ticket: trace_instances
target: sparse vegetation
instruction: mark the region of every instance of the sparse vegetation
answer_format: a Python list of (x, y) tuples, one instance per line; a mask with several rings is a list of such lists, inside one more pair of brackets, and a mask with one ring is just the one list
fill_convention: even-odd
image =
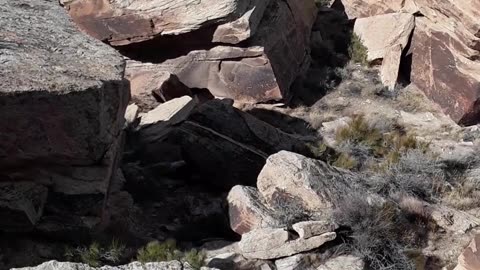
[(331, 1), (329, 0), (315, 0), (315, 5), (316, 3), (317, 7), (325, 7), (329, 5)]
[(151, 242), (144, 247), (138, 250), (137, 256), (137, 260), (143, 263), (152, 262), (160, 262), (165, 261), (178, 260), (183, 262), (187, 262), (193, 269), (199, 269), (204, 266), (205, 254), (201, 251), (193, 249), (185, 253), (177, 249), (175, 240), (169, 239), (162, 243), (157, 241)]
[(350, 44), (348, 51), (351, 61), (358, 63), (364, 66), (368, 65), (367, 56), (368, 58), (368, 49), (364, 46), (362, 41), (360, 37), (354, 33), (352, 33)]
[(67, 260), (71, 261), (75, 261), (84, 263), (94, 267), (98, 267), (102, 265), (109, 264), (115, 265), (119, 263), (125, 255), (126, 246), (121, 243), (117, 240), (113, 239), (109, 246), (105, 248), (101, 246), (98, 242), (94, 242), (87, 247), (66, 248), (64, 256)]

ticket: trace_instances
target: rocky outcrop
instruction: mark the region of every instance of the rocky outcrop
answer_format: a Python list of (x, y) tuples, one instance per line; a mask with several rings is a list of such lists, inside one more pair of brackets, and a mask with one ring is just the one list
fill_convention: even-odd
[[(7, 207), (13, 211), (24, 211), (30, 223), (42, 222), (39, 218), (46, 193), (45, 187), (50, 187), (47, 204), (51, 204), (57, 198), (68, 201), (71, 196), (94, 194), (103, 197), (107, 192), (115, 165), (116, 153), (119, 148), (119, 139), (123, 125), (123, 117), (129, 97), (128, 82), (123, 79), (124, 61), (114, 50), (98, 41), (79, 32), (62, 9), (52, 1), (40, 1), (23, 0), (19, 1), (0, 1), (0, 19), (2, 26), (0, 33), (0, 61), (2, 65), (0, 72), (0, 112), (2, 116), (0, 120), (0, 180), (8, 183), (16, 194), (28, 186), (28, 190), (20, 197), (10, 197)], [(45, 207), (44, 215), (56, 215), (51, 207)], [(15, 223), (26, 218), (20, 217)], [(29, 194), (34, 194), (32, 198), (27, 198)], [(9, 220), (7, 216), (0, 220)]]
[(198, 2), (187, 0), (167, 1), (161, 0), (128, 2), (122, 1), (86, 0), (62, 1), (75, 22), (87, 33), (116, 47), (123, 53), (136, 61), (130, 61), (127, 66), (127, 78), (132, 79), (132, 93), (151, 93), (150, 88), (157, 88), (155, 84), (164, 74), (169, 73), (176, 75), (182, 83), (190, 88), (207, 89), (215, 96), (231, 98), (247, 102), (260, 102), (290, 98), (289, 87), (309, 62), (309, 40), (316, 10), (313, 0), (301, 0), (263, 1), (255, 0), (243, 1), (235, 0), (221, 1), (202, 1)]
[[(193, 270), (193, 268), (186, 263), (182, 264), (180, 261), (159, 262), (145, 263), (135, 262), (125, 265), (118, 266), (114, 266), (92, 267), (85, 264), (66, 262), (50, 261), (34, 267), (16, 268), (11, 269), (14, 270)], [(201, 270), (215, 270), (214, 268), (202, 267)]]
[(282, 201), (293, 200), (301, 203), (305, 210), (318, 213), (319, 212), (328, 213), (345, 195), (350, 194), (353, 190), (360, 191), (365, 189), (360, 184), (360, 180), (357, 175), (350, 172), (332, 167), (319, 160), (310, 159), (298, 154), (285, 151), (281, 151), (278, 153), (270, 156), (258, 177), (257, 185), (260, 192), (264, 197), (268, 204), (273, 205), (277, 201)]
[(470, 244), (464, 251), (460, 256), (458, 259), (458, 265), (453, 269), (456, 270), (471, 270), (480, 269), (480, 235), (476, 235)]
[(324, 221), (306, 221), (297, 223), (292, 226), (293, 230), (295, 230), (298, 234), (300, 238), (307, 239), (314, 236), (323, 234), (324, 233), (335, 231), (338, 227), (338, 225), (337, 225), (331, 221), (327, 220), (322, 220)]
[[(459, 124), (469, 125), (478, 123), (480, 111), (479, 107), (480, 71), (478, 60), (480, 53), (480, 43), (479, 39), (480, 25), (476, 19), (479, 15), (480, 4), (473, 1), (466, 2), (458, 0), (444, 1), (410, 0), (405, 1), (391, 0), (387, 1), (357, 0), (342, 0), (345, 11), (350, 18), (357, 18), (355, 29), (364, 28), (365, 21), (373, 21), (380, 17), (410, 16), (414, 14), (423, 15), (416, 17), (414, 31), (406, 57), (401, 62), (410, 67), (410, 74), (407, 74), (411, 81), (423, 91), (431, 99), (440, 105), (447, 114)], [(382, 43), (375, 42), (377, 36), (365, 40), (370, 50), (370, 40), (377, 46)], [(384, 32), (389, 38), (394, 39), (397, 33)], [(397, 56), (389, 55), (388, 62), (396, 62)], [(377, 35), (373, 28), (369, 28), (365, 33), (373, 33)], [(388, 23), (379, 24), (382, 30)], [(395, 77), (393, 70), (388, 77)], [(391, 79), (385, 80), (389, 84)]]
[[(181, 153), (182, 159), (186, 161), (191, 170), (200, 174), (204, 180), (220, 188), (229, 189), (238, 184), (254, 185), (258, 174), (269, 155), (281, 150), (288, 150), (308, 154), (309, 150), (303, 141), (233, 107), (233, 102), (226, 100), (212, 100), (204, 103), (192, 110), (191, 103), (184, 104), (179, 101), (189, 97), (184, 97), (163, 104), (141, 118), (138, 134), (139, 142), (135, 144), (137, 148), (149, 148), (162, 149), (162, 146), (177, 147)], [(150, 115), (157, 114), (156, 111), (166, 113), (164, 117), (160, 117), (158, 122), (150, 121)], [(176, 104), (180, 106), (170, 109), (164, 109)], [(158, 151), (156, 155), (162, 156)]]
[(336, 233), (332, 232), (326, 233), (306, 239), (301, 238), (293, 239), (289, 232), (284, 229), (276, 229), (267, 228), (263, 229), (258, 229), (242, 235), (242, 239), (239, 243), (240, 251), (243, 256), (247, 258), (260, 259), (272, 259), (284, 257), (311, 250), (322, 246), (323, 244), (336, 238)]

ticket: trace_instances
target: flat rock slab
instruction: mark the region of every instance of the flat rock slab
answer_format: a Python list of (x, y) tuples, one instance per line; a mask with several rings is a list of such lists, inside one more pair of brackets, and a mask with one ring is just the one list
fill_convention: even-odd
[(456, 268), (453, 269), (456, 270), (471, 270), (480, 269), (480, 234), (477, 234), (469, 245), (460, 256), (458, 260), (458, 264)]
[(124, 61), (113, 49), (79, 32), (64, 10), (54, 1), (17, 0), (19, 1), (0, 0), (0, 115), (0, 167), (18, 166), (27, 163), (85, 165), (97, 163), (103, 158), (122, 128), (124, 111), (129, 97), (128, 82), (123, 79)]
[(242, 235), (242, 238), (239, 244), (240, 251), (243, 256), (247, 258), (260, 259), (273, 259), (290, 256), (296, 254), (314, 249), (320, 247), (326, 242), (334, 240), (336, 237), (336, 232), (330, 232), (317, 236), (306, 239), (299, 238), (295, 239), (291, 239), (289, 232), (284, 229), (278, 229), (266, 228), (264, 229), (258, 229)]
[[(183, 264), (179, 261), (159, 262), (145, 263), (135, 262), (125, 265), (118, 266), (114, 266), (92, 267), (85, 264), (68, 262), (49, 261), (35, 267), (15, 268), (11, 270), (194, 270), (189, 265)], [(203, 267), (199, 270), (214, 270), (214, 268)]]

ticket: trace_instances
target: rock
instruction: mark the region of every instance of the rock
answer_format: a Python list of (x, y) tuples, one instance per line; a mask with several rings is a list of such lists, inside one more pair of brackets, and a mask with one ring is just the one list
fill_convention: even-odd
[(159, 140), (166, 136), (170, 131), (172, 126), (179, 124), (187, 119), (197, 104), (197, 101), (188, 96), (183, 96), (183, 97), (174, 99), (159, 105), (154, 109), (148, 112), (141, 117), (138, 129), (139, 129), (139, 136), (141, 141), (145, 144)]
[(247, 258), (260, 259), (272, 259), (284, 257), (315, 249), (323, 245), (323, 244), (336, 238), (336, 233), (332, 232), (327, 233), (307, 239), (298, 238), (296, 239), (292, 239), (288, 231), (281, 229), (263, 228), (265, 229), (260, 229), (254, 230), (242, 235), (242, 239), (239, 243), (240, 250), (242, 255)]
[[(247, 259), (239, 254), (238, 242), (230, 244), (223, 241), (214, 241), (216, 242), (205, 243), (201, 248), (205, 253), (206, 259), (205, 261), (207, 266), (220, 269), (230, 269), (234, 270), (253, 269), (262, 269), (270, 270), (275, 269), (272, 262), (264, 260)], [(216, 245), (220, 245), (221, 247), (216, 247)]]
[(21, 231), (33, 229), (34, 224), (35, 226), (42, 215), (48, 192), (47, 188), (39, 184), (28, 182), (0, 182), (0, 228), (9, 231)]
[(477, 234), (469, 245), (460, 256), (458, 259), (458, 265), (453, 269), (456, 270), (471, 270), (480, 269), (480, 234)]
[(320, 265), (321, 259), (319, 254), (298, 254), (293, 256), (281, 259), (275, 260), (275, 265), (277, 270), (313, 270), (317, 269), (316, 266)]
[(345, 12), (349, 19), (369, 17), (377, 15), (394, 13), (399, 11), (410, 13), (414, 13), (418, 10), (416, 4), (415, 5), (416, 0), (388, 0), (384, 1), (370, 0), (340, 0)]
[(227, 198), (229, 207), (229, 219), (232, 230), (241, 235), (255, 229), (263, 228), (275, 225), (277, 222), (273, 216), (273, 212), (265, 206), (257, 189), (252, 187), (240, 186), (234, 186), (229, 193)]
[(338, 228), (338, 225), (328, 220), (324, 220), (326, 221), (306, 221), (297, 223), (292, 226), (295, 231), (299, 234), (300, 238), (307, 239), (311, 237), (334, 231)]
[(139, 106), (134, 103), (132, 104), (131, 104), (126, 108), (125, 117), (126, 122), (125, 125), (127, 128), (130, 127), (134, 126), (136, 121), (137, 121), (139, 113)]
[(238, 43), (251, 37), (255, 32), (266, 6), (270, 2), (261, 0), (239, 1), (238, 0), (193, 2), (189, 0), (181, 0), (171, 1), (165, 0), (143, 1), (128, 1), (116, 0), (112, 1), (98, 0), (74, 0), (64, 2), (66, 9), (81, 29), (93, 36), (114, 46), (118, 46), (150, 40), (155, 38), (159, 39), (171, 36), (180, 36), (197, 31), (204, 31), (209, 34), (204, 36), (209, 42), (230, 43)]
[(322, 161), (307, 158), (299, 154), (285, 151), (281, 151), (276, 154), (270, 156), (258, 177), (257, 185), (260, 192), (264, 197), (267, 203), (273, 207), (276, 200), (285, 201), (288, 197), (300, 202), (307, 211), (324, 213), (329, 211), (335, 205), (347, 195), (354, 191), (359, 192), (364, 189), (360, 184), (360, 180), (358, 176), (348, 171), (338, 169), (328, 165)]
[[(406, 48), (410, 37), (415, 25), (415, 19), (413, 15), (406, 13), (392, 13), (364, 18), (360, 18), (355, 21), (354, 32), (360, 37), (363, 42), (363, 44), (368, 50), (367, 61), (373, 61), (377, 59), (383, 59), (391, 49), (393, 47), (397, 45), (401, 45), (401, 49)], [(399, 65), (396, 68), (398, 71)]]
[(365, 269), (365, 265), (364, 261), (360, 258), (353, 256), (349, 255), (339, 256), (335, 258), (327, 260), (324, 264), (317, 268), (317, 270), (363, 270)]
[[(160, 262), (145, 263), (135, 262), (125, 265), (118, 266), (114, 266), (92, 267), (85, 264), (68, 262), (48, 261), (38, 266), (32, 267), (18, 268), (14, 268), (11, 270), (192, 270), (192, 268), (186, 264), (182, 265), (182, 263), (178, 261)], [(201, 267), (201, 270), (214, 270), (214, 268)]]
[[(150, 82), (156, 81), (167, 73), (175, 74), (181, 82), (191, 89), (208, 89), (213, 96), (225, 98), (230, 98), (244, 102), (262, 102), (274, 100), (288, 100), (291, 96), (289, 89), (295, 79), (304, 72), (309, 63), (309, 38), (315, 15), (316, 8), (312, 0), (288, 0), (284, 1), (249, 1), (255, 8), (250, 13), (260, 15), (261, 10), (265, 9), (263, 16), (254, 34), (240, 46), (219, 46), (209, 40), (205, 41), (206, 45), (200, 46), (188, 45), (192, 43), (196, 44), (201, 37), (209, 37), (205, 33), (199, 37), (185, 37), (177, 42), (157, 40), (159, 44), (152, 45), (154, 52), (148, 54), (149, 49), (142, 48), (141, 43), (134, 48), (122, 48), (122, 52), (134, 60), (128, 61), (126, 70), (130, 77), (135, 78), (134, 89), (137, 81), (155, 88)], [(166, 57), (160, 56), (153, 57), (157, 51), (162, 50), (173, 52)], [(185, 48), (174, 47), (170, 49), (171, 44), (186, 44)], [(221, 5), (227, 7), (237, 1), (231, 0)], [(256, 24), (253, 20), (248, 22), (251, 27)], [(230, 39), (229, 35), (223, 35), (224, 39)], [(233, 37), (237, 39), (241, 32)], [(220, 5), (212, 2), (212, 5)]]
[(223, 189), (229, 190), (236, 185), (254, 185), (258, 174), (268, 156), (281, 150), (288, 150), (308, 154), (309, 150), (303, 141), (260, 120), (247, 113), (232, 107), (232, 102), (228, 100), (211, 100), (201, 105), (183, 122), (171, 132), (165, 142), (175, 145), (179, 145), (183, 150), (184, 158), (193, 171), (197, 171), (209, 183)]
[[(115, 50), (100, 42), (79, 32), (60, 6), (52, 1), (41, 1), (22, 0), (18, 1), (0, 1), (0, 19), (2, 26), (0, 33), (0, 62), (2, 66), (0, 73), (0, 112), (2, 116), (0, 123), (0, 177), (9, 181), (20, 182), (33, 181), (28, 190), (17, 200), (22, 200), (22, 208), (27, 210), (30, 223), (35, 224), (41, 215), (46, 194), (46, 187), (50, 189), (44, 213), (47, 217), (40, 219), (34, 228), (40, 231), (45, 220), (60, 220), (67, 210), (68, 215), (80, 215), (70, 220), (86, 218), (68, 207), (94, 198), (96, 217), (87, 217), (93, 219), (98, 219), (102, 210), (103, 201), (117, 163), (125, 112), (129, 97), (129, 84), (123, 77), (125, 62)], [(88, 211), (90, 205), (84, 205), (80, 212)], [(55, 206), (57, 198), (62, 202)], [(21, 216), (14, 222), (20, 222)]]
[(401, 62), (402, 50), (403, 50), (402, 45), (398, 44), (388, 49), (383, 59), (382, 64), (380, 71), (380, 77), (382, 82), (390, 91), (394, 90), (397, 84), (397, 81), (399, 77), (399, 71)]
[(191, 90), (181, 82), (179, 80), (177, 76), (167, 72), (156, 73), (155, 70), (149, 70), (148, 66), (155, 67), (151, 64), (145, 64), (143, 69), (127, 68), (126, 71), (125, 77), (130, 81), (131, 87), (132, 100), (139, 104), (143, 111), (147, 111), (152, 109), (159, 105), (162, 102), (188, 95), (192, 95)]
[(2, 39), (0, 61), (2, 65), (0, 72), (0, 112), (2, 116), (0, 123), (0, 167), (20, 165), (26, 163), (90, 165), (98, 162), (108, 150), (120, 132), (123, 125), (123, 116), (128, 100), (128, 84), (123, 78), (124, 61), (113, 49), (78, 32), (62, 9), (51, 1), (41, 1), (23, 0), (14, 2), (2, 0), (0, 19), (3, 23), (0, 35)]
[(463, 211), (454, 209), (447, 206), (441, 205), (434, 205), (430, 207), (431, 218), (435, 221), (437, 225), (449, 231), (456, 233), (463, 234), (479, 226), (480, 226), (480, 219)]
[(446, 28), (443, 23), (437, 23), (428, 18), (417, 18), (416, 24), (411, 46), (412, 54), (412, 62), (411, 81), (423, 91), (428, 97), (441, 106), (445, 113), (452, 117), (453, 120), (461, 124), (468, 125), (478, 123), (480, 109), (478, 107), (478, 100), (480, 85), (480, 68), (474, 59), (480, 55), (480, 51), (474, 51), (466, 45), (472, 44), (470, 40), (465, 40), (461, 33), (457, 33), (452, 29)]

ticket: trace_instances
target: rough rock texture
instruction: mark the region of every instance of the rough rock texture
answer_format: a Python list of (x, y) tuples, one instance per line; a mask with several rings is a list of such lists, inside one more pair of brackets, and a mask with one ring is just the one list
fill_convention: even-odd
[(470, 244), (464, 251), (460, 256), (458, 260), (458, 265), (453, 269), (456, 270), (471, 270), (480, 269), (480, 235), (476, 235)]
[(243, 186), (235, 186), (230, 191), (227, 198), (229, 207), (229, 219), (232, 230), (241, 235), (242, 234), (258, 228), (262, 228), (270, 226), (274, 226), (277, 222), (273, 215), (272, 210), (266, 207), (262, 200), (261, 196), (256, 188)]
[(233, 107), (231, 102), (227, 100), (212, 100), (201, 105), (183, 122), (169, 134), (167, 141), (182, 148), (184, 157), (188, 164), (203, 175), (206, 180), (219, 187), (229, 189), (238, 184), (253, 185), (268, 155), (272, 154), (281, 150), (288, 150), (303, 153), (309, 152), (303, 141), (272, 126), (252, 116)]
[(480, 226), (480, 219), (470, 214), (463, 211), (454, 209), (446, 206), (440, 205), (435, 205), (431, 207), (431, 218), (441, 227), (445, 229), (456, 233), (463, 234), (475, 228)]
[(413, 15), (406, 13), (393, 13), (389, 14), (380, 15), (364, 18), (360, 18), (355, 21), (354, 31), (362, 40), (364, 45), (368, 50), (367, 60), (371, 61), (384, 58), (392, 46), (401, 45), (402, 49), (406, 47), (415, 25), (415, 19)]
[(131, 86), (131, 90), (132, 100), (138, 104), (143, 111), (147, 111), (156, 107), (160, 102), (164, 102), (172, 99), (181, 97), (185, 95), (191, 95), (192, 93), (189, 88), (179, 81), (178, 77), (168, 72), (151, 74), (153, 73), (146, 71), (138, 72), (138, 69), (127, 69), (125, 76), (130, 82)]
[(335, 258), (327, 260), (324, 264), (317, 268), (317, 270), (361, 270), (365, 269), (365, 264), (362, 259), (354, 256), (346, 255), (348, 256), (339, 256)]
[(480, 76), (480, 66), (477, 59), (480, 54), (480, 47), (475, 44), (476, 52), (467, 46), (473, 41), (478, 42), (477, 38), (470, 37), (467, 40), (463, 35), (472, 35), (467, 33), (458, 33), (453, 29), (446, 28), (444, 24), (436, 23), (428, 18), (418, 18), (417, 20), (412, 42), (412, 70), (411, 81), (426, 93), (426, 95), (441, 106), (447, 114), (451, 116), (453, 120), (462, 124), (471, 124), (478, 123), (480, 112), (479, 106)]
[(338, 227), (338, 225), (329, 220), (325, 220), (323, 221), (306, 221), (297, 223), (292, 226), (293, 229), (298, 233), (300, 237), (305, 239), (325, 233), (335, 231)]
[(400, 70), (402, 51), (403, 49), (401, 44), (397, 44), (397, 45), (390, 47), (387, 51), (383, 59), (381, 68), (380, 69), (380, 77), (383, 84), (390, 90), (394, 90), (397, 84), (397, 81), (399, 77), (399, 68)]
[(480, 2), (471, 0), (467, 1), (456, 0), (446, 1), (412, 0), (403, 1), (397, 0), (378, 1), (374, 0), (341, 0), (347, 14), (351, 18), (358, 17), (358, 21), (371, 20), (379, 16), (395, 16), (394, 13), (418, 14), (423, 16), (416, 16), (415, 27), (407, 58), (403, 60), (405, 64), (411, 65), (410, 80), (417, 86), (431, 99), (440, 105), (444, 111), (458, 123), (465, 125), (475, 124), (479, 122), (480, 108), (479, 110), (480, 68), (478, 60), (480, 56), (480, 24), (477, 19), (480, 14)]
[(63, 3), (76, 23), (85, 31), (93, 36), (114, 46), (145, 41), (156, 37), (186, 34), (197, 30), (211, 27), (214, 29), (211, 41), (236, 44), (248, 38), (254, 34), (269, 1), (259, 0), (240, 1), (236, 0), (219, 1), (211, 0), (203, 1), (181, 0), (175, 1), (165, 0), (143, 1), (132, 1), (116, 0), (112, 1), (100, 0), (62, 0)]
[(360, 181), (357, 176), (347, 171), (332, 167), (319, 160), (310, 159), (295, 153), (284, 151), (278, 153), (270, 156), (258, 177), (257, 185), (260, 192), (270, 205), (276, 197), (285, 199), (292, 198), (302, 203), (303, 207), (307, 210), (314, 212), (328, 212), (344, 196), (355, 190), (363, 190), (359, 183)]
[[(161, 262), (147, 263), (133, 262), (127, 265), (118, 266), (114, 266), (92, 267), (85, 264), (66, 262), (50, 261), (34, 267), (16, 268), (11, 269), (14, 270), (194, 270), (187, 264), (183, 264), (178, 261)], [(201, 270), (214, 270), (214, 268), (202, 267)]]
[(254, 230), (242, 235), (242, 239), (239, 243), (240, 250), (242, 255), (247, 258), (260, 259), (272, 259), (284, 257), (311, 250), (322, 246), (323, 244), (336, 238), (336, 233), (332, 232), (327, 233), (307, 239), (299, 238), (293, 239), (289, 232), (284, 229), (278, 229), (266, 228), (264, 229), (260, 229)]
[[(100, 194), (102, 198), (107, 191), (114, 168), (125, 111), (129, 97), (129, 86), (127, 81), (123, 79), (124, 61), (114, 50), (98, 41), (79, 32), (60, 6), (53, 1), (35, 1), (31, 0), (9, 1), (1, 0), (0, 5), (0, 64), (0, 115), (0, 178), (4, 181), (34, 181), (51, 188), (47, 204), (52, 204), (44, 209), (45, 215), (54, 216), (61, 212), (69, 212), (67, 204), (81, 202), (83, 197), (74, 199), (66, 195)], [(28, 214), (30, 221), (36, 221), (43, 207), (34, 203), (34, 211)], [(17, 209), (31, 208), (25, 200), (36, 201), (37, 195), (18, 202)], [(43, 187), (25, 194), (44, 194)]]
[[(120, 51), (134, 60), (127, 62), (127, 77), (132, 79), (134, 93), (143, 91), (137, 91), (141, 85), (148, 86), (147, 93), (157, 85), (156, 81), (167, 73), (175, 74), (184, 85), (196, 89), (208, 89), (213, 96), (226, 97), (245, 102), (260, 102), (290, 98), (289, 88), (293, 82), (309, 63), (309, 40), (316, 9), (312, 0), (253, 1), (238, 1), (230, 0), (225, 2), (211, 1), (200, 1), (211, 11), (221, 7), (226, 9), (237, 8), (241, 18), (218, 27), (219, 30), (212, 34), (204, 29), (203, 24), (200, 30), (185, 29), (187, 33), (172, 37), (159, 37), (146, 44), (142, 43), (131, 46), (118, 47)], [(243, 32), (239, 31), (234, 34), (227, 25), (240, 27), (250, 15), (262, 18), (258, 22), (249, 18), (249, 27), (255, 27), (256, 31)], [(242, 40), (241, 35), (248, 37), (239, 47), (216, 42), (223, 39), (234, 40)], [(69, 6), (89, 4), (96, 1), (75, 1)], [(250, 6), (249, 11), (242, 11), (244, 5)], [(188, 15), (182, 14), (177, 17), (188, 19)], [(199, 10), (197, 15), (204, 16), (208, 15)], [(160, 51), (169, 52), (164, 54), (158, 53)], [(163, 7), (168, 8), (168, 3)], [(155, 2), (167, 2), (159, 0)], [(220, 37), (219, 32), (223, 33)]]
[(276, 270), (314, 270), (318, 268), (316, 266), (320, 265), (321, 259), (318, 254), (302, 254), (304, 253), (276, 260), (275, 262)]

